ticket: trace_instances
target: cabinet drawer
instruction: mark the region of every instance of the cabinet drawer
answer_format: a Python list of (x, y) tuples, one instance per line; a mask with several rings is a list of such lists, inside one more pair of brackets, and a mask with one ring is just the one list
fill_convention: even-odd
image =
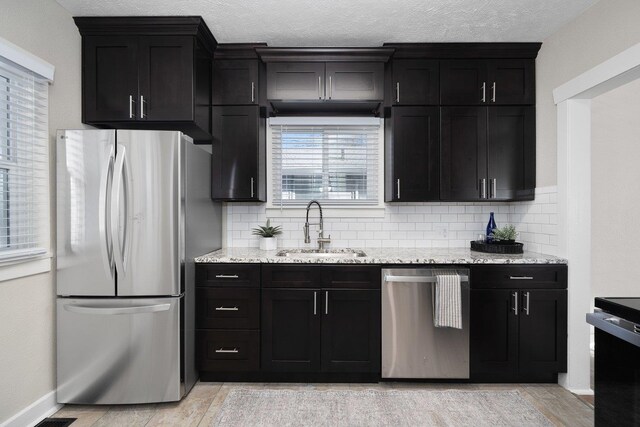
[(197, 306), (196, 313), (196, 328), (224, 329), (259, 329), (260, 289), (254, 288), (208, 288), (200, 287), (196, 289)]
[(360, 289), (380, 289), (381, 279), (381, 269), (377, 266), (328, 266), (323, 268), (323, 272), (322, 276), (323, 282), (321, 286), (331, 288)]
[(243, 371), (257, 371), (259, 368), (259, 331), (231, 331), (227, 330), (219, 331), (201, 330), (196, 330), (197, 360), (198, 369), (205, 371), (230, 372)]
[(262, 272), (262, 283), (263, 287), (292, 288), (319, 288), (322, 280), (322, 272), (323, 270), (321, 266), (298, 265), (263, 265)]
[(530, 289), (541, 288), (549, 288), (566, 289), (567, 285), (567, 265), (484, 265), (482, 266), (473, 266), (471, 269), (471, 287), (478, 289), (509, 288), (513, 289), (524, 288)]
[(196, 286), (234, 287), (260, 287), (260, 264), (196, 264)]

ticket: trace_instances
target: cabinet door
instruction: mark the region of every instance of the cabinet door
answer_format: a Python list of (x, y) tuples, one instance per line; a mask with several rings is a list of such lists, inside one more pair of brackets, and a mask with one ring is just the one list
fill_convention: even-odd
[(262, 188), (264, 187), (264, 149), (262, 141), (264, 129), (264, 119), (259, 117), (259, 106), (237, 106), (227, 107), (217, 106), (213, 108), (212, 129), (212, 199), (217, 200), (227, 200), (264, 201)]
[(266, 371), (293, 372), (314, 372), (320, 370), (320, 346), (321, 312), (320, 290), (263, 289), (262, 304), (262, 368)]
[(533, 379), (538, 374), (566, 372), (567, 358), (567, 290), (527, 290), (520, 292), (521, 305), (519, 328), (519, 367), (522, 380), (527, 381), (527, 375), (531, 375)]
[(489, 93), (490, 89), (487, 80), (486, 62), (482, 60), (447, 60), (440, 63), (440, 99), (442, 105), (474, 105), (485, 104), (489, 99)]
[(501, 105), (512, 105), (516, 104), (525, 105), (531, 105), (535, 104), (535, 59), (502, 59), (500, 60), (487, 60), (487, 99), (489, 103)]
[(441, 119), (440, 190), (441, 199), (448, 201), (466, 201), (485, 200), (488, 193), (486, 150), (487, 150), (487, 107), (441, 107)]
[(213, 105), (249, 105), (258, 103), (258, 60), (214, 60), (213, 65)]
[(380, 291), (370, 290), (332, 290), (324, 289), (322, 293), (323, 302), (322, 331), (322, 370), (326, 372), (380, 372), (380, 335), (381, 331), (380, 318), (381, 314), (380, 297)]
[(488, 171), (488, 198), (502, 200), (533, 199), (535, 187), (535, 107), (493, 107), (488, 109), (487, 167)]
[(411, 202), (417, 202), (439, 200), (439, 109), (435, 107), (392, 107), (392, 135), (386, 161), (391, 162), (392, 171), (387, 177), (387, 196), (386, 201)]
[(392, 65), (393, 69), (393, 101), (394, 105), (437, 105), (439, 102), (439, 65), (438, 61), (432, 60), (394, 60)]
[(139, 38), (139, 98), (138, 103), (139, 119), (151, 121), (188, 121), (194, 119), (194, 39), (190, 36), (145, 36)]
[(83, 86), (82, 91), (83, 113), (83, 122), (90, 123), (108, 121), (135, 121), (137, 116), (138, 84), (138, 64), (137, 60), (138, 38), (134, 36), (85, 36), (82, 41), (83, 47), (82, 58)]
[(325, 99), (325, 84), (324, 80), (325, 70), (325, 63), (295, 63), (267, 63), (267, 98), (270, 100), (301, 100), (299, 101)]
[(517, 305), (515, 291), (509, 290), (475, 290), (471, 289), (470, 374), (472, 380), (494, 380), (507, 381), (513, 380), (517, 377), (518, 365), (518, 318), (521, 313), (516, 316), (514, 309)]
[(326, 64), (326, 76), (325, 83), (327, 84), (326, 99), (337, 101), (352, 101), (375, 100), (382, 100), (384, 96), (383, 86), (384, 78), (384, 63), (332, 62)]

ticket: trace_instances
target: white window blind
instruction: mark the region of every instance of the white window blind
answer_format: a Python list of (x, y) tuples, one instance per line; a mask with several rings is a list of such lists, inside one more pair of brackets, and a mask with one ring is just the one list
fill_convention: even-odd
[(380, 121), (368, 119), (368, 124), (271, 124), (273, 206), (297, 206), (304, 205), (314, 198), (324, 205), (355, 206), (378, 205), (379, 171), (379, 145)]
[(48, 85), (45, 79), (0, 56), (0, 262), (29, 257), (46, 253), (45, 245), (48, 216)]

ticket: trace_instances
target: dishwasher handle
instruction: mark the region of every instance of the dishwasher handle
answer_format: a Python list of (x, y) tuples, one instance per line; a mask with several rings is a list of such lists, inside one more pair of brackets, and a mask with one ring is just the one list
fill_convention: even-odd
[[(430, 276), (404, 276), (388, 275), (384, 275), (384, 282), (393, 282), (416, 283), (436, 283), (436, 275)], [(468, 276), (460, 275), (461, 282), (468, 282), (469, 279)]]

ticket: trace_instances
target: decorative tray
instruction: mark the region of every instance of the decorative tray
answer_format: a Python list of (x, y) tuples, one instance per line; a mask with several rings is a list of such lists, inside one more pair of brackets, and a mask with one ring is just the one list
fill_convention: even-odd
[(479, 241), (471, 241), (471, 250), (481, 252), (487, 253), (508, 254), (523, 254), (523, 243), (516, 242), (510, 243), (490, 243)]

